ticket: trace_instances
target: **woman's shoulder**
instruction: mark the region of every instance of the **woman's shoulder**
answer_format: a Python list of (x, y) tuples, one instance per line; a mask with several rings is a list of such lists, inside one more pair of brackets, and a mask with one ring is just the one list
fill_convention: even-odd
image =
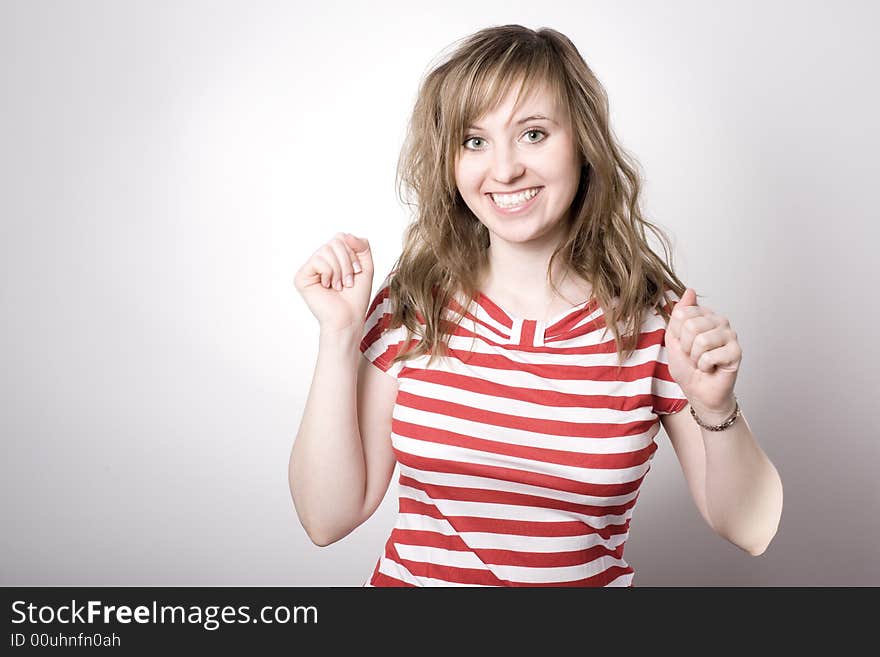
[(383, 304), (386, 310), (393, 310), (396, 305), (396, 300), (397, 294), (394, 286), (396, 270), (391, 270), (379, 282), (375, 287), (370, 306), (370, 311), (380, 304)]

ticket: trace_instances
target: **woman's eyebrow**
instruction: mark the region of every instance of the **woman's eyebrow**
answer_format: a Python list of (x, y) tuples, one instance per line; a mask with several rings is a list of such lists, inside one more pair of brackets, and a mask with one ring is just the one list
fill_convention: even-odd
[[(530, 121), (537, 120), (546, 120), (556, 124), (556, 122), (551, 118), (544, 115), (539, 114), (535, 114), (521, 119), (517, 121), (515, 125), (519, 125)], [(472, 125), (468, 127), (468, 129), (477, 130), (484, 130), (484, 128), (474, 125)]]

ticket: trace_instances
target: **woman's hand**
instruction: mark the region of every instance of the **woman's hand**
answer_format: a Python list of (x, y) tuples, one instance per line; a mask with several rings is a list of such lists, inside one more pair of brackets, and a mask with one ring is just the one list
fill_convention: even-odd
[(355, 328), (359, 329), (363, 324), (370, 299), (374, 270), (374, 266), (368, 240), (340, 232), (316, 250), (309, 259), (296, 273), (294, 284), (321, 325), (321, 330), (334, 331)]
[(710, 309), (696, 304), (696, 293), (689, 287), (673, 308), (665, 334), (670, 374), (679, 385), (702, 422), (722, 422), (735, 410), (734, 388), (742, 356), (742, 350), (737, 339), (737, 335), (725, 317), (716, 314)]

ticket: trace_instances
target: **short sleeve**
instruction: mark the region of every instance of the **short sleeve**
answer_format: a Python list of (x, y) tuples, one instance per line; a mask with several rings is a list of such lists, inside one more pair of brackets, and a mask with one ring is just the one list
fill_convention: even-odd
[(394, 310), (389, 293), (389, 287), (392, 274), (388, 274), (371, 301), (365, 318), (360, 345), (360, 351), (374, 365), (391, 376), (397, 377), (404, 366), (403, 362), (391, 363), (406, 340), (407, 332), (406, 327), (402, 325), (393, 329), (389, 329), (390, 320)]
[[(688, 399), (670, 374), (668, 366), (668, 351), (665, 339), (666, 323), (658, 311), (656, 317), (662, 330), (662, 335), (655, 361), (654, 373), (652, 379), (652, 393), (653, 411), (657, 416), (676, 413), (682, 410), (688, 403)], [(671, 290), (667, 290), (666, 296), (668, 300), (666, 309), (670, 312), (680, 297)]]

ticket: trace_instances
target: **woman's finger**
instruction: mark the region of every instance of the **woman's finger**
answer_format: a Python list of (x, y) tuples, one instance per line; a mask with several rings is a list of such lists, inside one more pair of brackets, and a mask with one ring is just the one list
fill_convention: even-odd
[(330, 278), (328, 287), (333, 287), (336, 280), (341, 280), (341, 267), (334, 249), (329, 242), (321, 247), (319, 251), (320, 254), (329, 265), (332, 271)]
[(335, 254), (340, 265), (339, 277), (334, 279), (334, 286), (337, 290), (341, 290), (343, 286), (350, 287), (353, 283), (353, 267), (351, 261), (351, 255), (348, 247), (341, 238), (334, 238), (329, 243)]
[(680, 339), (683, 325), (688, 319), (704, 315), (704, 309), (700, 306), (676, 306), (670, 315), (666, 330), (671, 335)]
[(320, 278), (321, 285), (326, 288), (329, 288), (331, 284), (333, 275), (333, 268), (326, 258), (319, 252), (312, 256), (315, 270)]
[[(678, 337), (682, 351), (692, 357), (692, 351), (699, 336), (717, 327), (715, 323), (711, 318), (701, 315), (686, 319), (682, 323)], [(704, 340), (707, 338), (702, 338), (699, 340)]]
[(712, 372), (715, 368), (728, 371), (737, 371), (742, 358), (742, 349), (737, 340), (733, 339), (727, 341), (720, 347), (707, 351), (700, 356), (697, 365), (698, 369), (707, 372)]
[(351, 260), (353, 270), (354, 274), (361, 273), (362, 269), (359, 259), (350, 242), (357, 240), (357, 238), (350, 233), (346, 233), (342, 239), (344, 245), (345, 245)]
[(709, 352), (723, 347), (733, 339), (732, 332), (728, 328), (719, 326), (711, 329), (700, 332), (694, 337), (689, 355), (695, 366), (697, 366), (702, 356)]

